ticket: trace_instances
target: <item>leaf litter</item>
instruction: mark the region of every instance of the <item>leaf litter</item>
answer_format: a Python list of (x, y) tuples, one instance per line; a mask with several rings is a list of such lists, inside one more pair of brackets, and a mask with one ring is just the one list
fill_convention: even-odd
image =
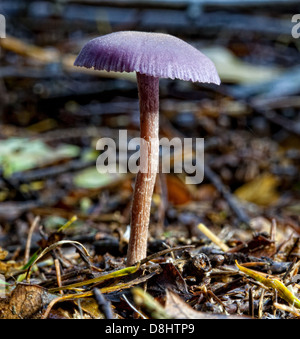
[[(128, 230), (133, 181), (133, 175), (98, 174), (95, 169), (95, 141), (103, 136), (117, 140), (117, 130), (126, 128), (131, 138), (137, 137), (137, 100), (133, 99), (134, 74), (125, 74), (128, 83), (124, 86), (124, 75), (75, 71), (71, 65), (74, 59), (72, 43), (59, 30), (55, 43), (41, 28), (39, 39), (32, 38), (32, 43), (12, 36), (1, 40), (3, 68), (0, 81), (1, 97), (6, 98), (1, 104), (0, 149), (0, 319), (47, 318), (183, 319), (262, 318), (299, 319), (299, 294), (300, 289), (299, 266), (300, 245), (299, 192), (300, 148), (298, 123), (299, 117), (299, 45), (285, 34), (275, 37), (266, 31), (262, 34), (248, 27), (243, 41), (239, 34), (228, 27), (223, 27), (222, 40), (217, 32), (210, 42), (214, 47), (202, 49), (215, 61), (223, 81), (222, 91), (180, 83), (166, 86), (161, 99), (161, 135), (170, 138), (205, 137), (205, 177), (202, 185), (185, 185), (185, 174), (159, 175), (153, 198), (147, 259), (131, 267), (126, 267), (125, 259), (128, 242)], [(198, 44), (197, 38), (173, 26), (176, 34)], [(10, 53), (15, 54), (18, 71), (11, 69)], [(53, 45), (52, 51), (37, 45)], [(174, 153), (173, 165), (179, 160)], [(61, 24), (66, 18), (57, 19)]]

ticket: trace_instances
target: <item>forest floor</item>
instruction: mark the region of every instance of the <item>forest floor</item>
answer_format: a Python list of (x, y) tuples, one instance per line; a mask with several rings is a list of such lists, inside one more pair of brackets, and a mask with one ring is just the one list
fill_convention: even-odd
[[(170, 138), (205, 138), (204, 181), (197, 185), (186, 185), (186, 173), (158, 174), (152, 205), (147, 258), (136, 265), (126, 268), (126, 257), (130, 219), (130, 209), (135, 175), (129, 173), (99, 174), (96, 169), (96, 161), (99, 154), (95, 147), (98, 139), (106, 137), (115, 140), (120, 155), (119, 130), (126, 130), (129, 140), (139, 135), (139, 114), (136, 84), (134, 74), (120, 75), (81, 71), (72, 66), (75, 57), (85, 42), (94, 36), (90, 27), (84, 35), (82, 25), (76, 26), (78, 35), (72, 35), (64, 17), (46, 18), (40, 28), (37, 18), (20, 22), (19, 35), (12, 33), (0, 41), (1, 50), (0, 85), (1, 100), (0, 107), (0, 318), (40, 318), (193, 319), (246, 317), (292, 319), (300, 317), (300, 277), (299, 273), (300, 259), (300, 66), (299, 61), (300, 39), (295, 39), (278, 23), (290, 17), (274, 10), (272, 31), (268, 25), (259, 25), (261, 19), (270, 20), (266, 13), (242, 13), (252, 24), (245, 30), (232, 27), (201, 36), (174, 26), (172, 33), (195, 45), (215, 62), (222, 81), (220, 87), (165, 80), (160, 82), (160, 136)], [(130, 29), (139, 30), (141, 23), (135, 23)], [(44, 27), (57, 27), (52, 34)], [(173, 156), (173, 166), (182, 159)]]

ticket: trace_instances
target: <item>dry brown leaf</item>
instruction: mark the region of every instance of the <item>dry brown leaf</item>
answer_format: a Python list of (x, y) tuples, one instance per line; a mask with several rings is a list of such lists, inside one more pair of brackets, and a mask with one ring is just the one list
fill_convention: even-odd
[(240, 187), (235, 191), (235, 195), (240, 199), (260, 205), (266, 206), (270, 205), (278, 200), (279, 196), (278, 192), (276, 190), (278, 183), (278, 179), (274, 176), (268, 173), (265, 173)]
[(190, 193), (185, 184), (176, 177), (175, 176), (168, 175), (166, 178), (168, 193), (168, 201), (174, 205), (176, 206), (179, 205), (183, 205), (189, 203), (192, 199), (191, 193)]
[(9, 274), (15, 271), (16, 270), (20, 269), (23, 265), (23, 264), (18, 263), (14, 261), (10, 261), (6, 262), (0, 262), (0, 273), (5, 274)]
[(154, 277), (153, 281), (151, 283), (152, 288), (156, 290), (159, 290), (164, 292), (166, 290), (171, 290), (177, 293), (183, 294), (187, 294), (188, 292), (187, 285), (184, 279), (179, 271), (173, 263), (161, 263), (160, 265), (162, 269), (161, 273)]
[(5, 274), (6, 274), (16, 269), (18, 269), (23, 265), (14, 261), (9, 261), (5, 262), (1, 261), (5, 259), (8, 253), (7, 251), (0, 247), (0, 269), (0, 273)]
[(243, 319), (246, 317), (238, 316), (227, 316), (223, 314), (213, 314), (196, 311), (177, 295), (171, 291), (167, 291), (166, 296), (165, 308), (165, 312), (172, 318), (177, 319), (220, 319), (224, 318), (233, 319)]
[(37, 319), (42, 316), (43, 309), (47, 306), (50, 301), (57, 297), (50, 294), (43, 288), (39, 286), (35, 285), (22, 284), (17, 285), (15, 289), (5, 298), (0, 300), (0, 319), (29, 319), (33, 318)]
[(99, 307), (95, 299), (93, 298), (82, 298), (80, 301), (80, 305), (77, 299), (73, 302), (78, 305), (82, 310), (83, 311), (90, 315), (92, 318), (99, 319), (104, 319), (104, 315), (99, 311)]
[(4, 260), (6, 257), (8, 253), (7, 251), (0, 247), (0, 260)]

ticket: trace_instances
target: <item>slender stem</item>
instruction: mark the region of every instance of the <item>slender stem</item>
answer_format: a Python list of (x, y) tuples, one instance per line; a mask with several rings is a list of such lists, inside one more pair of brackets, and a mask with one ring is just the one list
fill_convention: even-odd
[(149, 76), (137, 73), (137, 77), (140, 105), (140, 135), (142, 143), (140, 150), (140, 170), (137, 175), (135, 185), (132, 204), (131, 219), (131, 230), (127, 258), (127, 266), (132, 265), (146, 257), (147, 251), (148, 229), (149, 225), (151, 204), (159, 161), (159, 78)]

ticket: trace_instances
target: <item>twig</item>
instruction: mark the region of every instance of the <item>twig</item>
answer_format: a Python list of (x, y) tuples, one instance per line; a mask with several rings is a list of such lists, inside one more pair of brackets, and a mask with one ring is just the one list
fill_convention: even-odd
[(249, 290), (249, 314), (253, 319), (254, 317), (254, 308), (253, 293), (253, 288), (252, 286)]
[(44, 199), (35, 200), (31, 200), (19, 202), (10, 201), (1, 203), (0, 208), (0, 220), (14, 220), (20, 216), (22, 214), (27, 211), (33, 210), (37, 208), (41, 207), (47, 204), (47, 206), (51, 206), (58, 202), (62, 197), (65, 197), (66, 193), (67, 192), (60, 190), (62, 191), (57, 192), (56, 196), (48, 197)]
[(182, 250), (190, 248), (194, 248), (196, 246), (192, 245), (186, 245), (184, 246), (180, 246), (166, 249), (148, 256), (141, 261), (140, 263), (141, 265), (146, 263), (156, 258), (164, 255), (171, 252), (175, 251)]
[(300, 108), (300, 96), (296, 95), (297, 96), (285, 96), (266, 98), (255, 98), (251, 101), (251, 105), (256, 108), (263, 109), (267, 108), (272, 110), (289, 108), (291, 107), (296, 108)]
[(275, 245), (276, 238), (277, 226), (277, 222), (275, 218), (272, 218), (272, 222), (270, 232), (270, 239)]
[[(58, 287), (61, 287), (62, 285), (61, 279), (61, 275), (60, 264), (58, 259), (56, 259), (54, 260), (56, 275), (57, 279), (57, 283)], [(61, 294), (63, 294), (63, 291), (61, 290), (58, 292)]]
[(29, 230), (26, 243), (24, 258), (24, 264), (26, 264), (28, 262), (30, 254), (31, 241), (34, 230), (40, 221), (40, 217), (38, 216), (36, 216), (31, 225), (29, 229)]
[(132, 73), (123, 73), (100, 71), (96, 73), (92, 71), (87, 69), (79, 68), (74, 67), (74, 62), (76, 58), (76, 55), (63, 55), (57, 50), (48, 50), (38, 46), (32, 45), (12, 36), (8, 36), (4, 39), (0, 39), (0, 46), (4, 49), (8, 50), (20, 55), (31, 58), (42, 64), (60, 63), (64, 71), (69, 71), (88, 74), (95, 76), (100, 76), (112, 78), (123, 78), (128, 80), (135, 81), (135, 75)]
[(99, 311), (104, 314), (105, 319), (114, 319), (114, 316), (111, 308), (111, 304), (103, 295), (98, 288), (93, 288), (93, 294), (95, 298), (98, 305)]
[(204, 166), (204, 172), (207, 177), (221, 194), (222, 194), (225, 199), (230, 207), (236, 215), (241, 222), (244, 223), (250, 230), (250, 219), (243, 209), (241, 205), (224, 185), (220, 179), (211, 169), (206, 163)]
[(62, 165), (58, 165), (44, 168), (32, 170), (27, 172), (18, 172), (12, 175), (10, 179), (13, 183), (18, 182), (25, 183), (33, 181), (45, 179), (46, 178), (55, 177), (62, 174), (81, 170), (89, 167), (95, 165), (95, 161), (85, 162), (81, 160), (74, 160)]
[[(204, 164), (204, 174), (215, 187), (224, 198), (227, 202), (230, 207), (239, 219), (246, 227), (250, 229), (250, 219), (243, 209), (239, 202), (237, 201), (228, 189), (224, 185), (216, 173), (213, 172), (206, 161)], [(170, 137), (175, 136), (179, 138), (183, 139), (185, 136), (173, 126), (170, 129), (169, 127)], [(186, 153), (184, 154), (185, 158), (191, 155)], [(176, 153), (174, 156), (174, 163), (176, 159)], [(181, 159), (182, 154), (177, 154)], [(196, 164), (199, 166), (203, 166), (203, 164)], [(203, 171), (203, 168), (200, 168), (200, 171)]]
[(299, 310), (294, 307), (292, 307), (282, 304), (280, 304), (276, 302), (274, 302), (273, 305), (276, 309), (278, 309), (288, 312), (292, 313), (293, 315), (300, 318), (300, 314)]
[(300, 130), (299, 125), (294, 123), (291, 119), (286, 118), (283, 116), (278, 114), (274, 111), (273, 110), (261, 109), (257, 109), (256, 107), (256, 111), (261, 114), (267, 119), (273, 123), (281, 127), (287, 131), (298, 136), (300, 136)]
[(264, 299), (265, 289), (262, 288), (261, 290), (261, 294), (259, 302), (258, 313), (258, 318), (261, 319), (263, 314)]
[(226, 252), (230, 249), (229, 248), (223, 241), (207, 228), (204, 224), (200, 223), (198, 226), (198, 229), (213, 242), (218, 246), (225, 252)]
[(126, 294), (122, 294), (122, 296), (126, 302), (139, 316), (144, 319), (147, 319), (144, 315), (131, 304), (125, 295)]

